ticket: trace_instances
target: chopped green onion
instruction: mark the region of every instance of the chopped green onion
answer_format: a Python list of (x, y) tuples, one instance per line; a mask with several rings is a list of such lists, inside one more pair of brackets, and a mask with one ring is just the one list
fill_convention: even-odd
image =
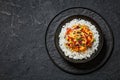
[(94, 43), (96, 40), (97, 39), (94, 39)]
[(81, 44), (81, 46), (85, 46), (85, 44)]

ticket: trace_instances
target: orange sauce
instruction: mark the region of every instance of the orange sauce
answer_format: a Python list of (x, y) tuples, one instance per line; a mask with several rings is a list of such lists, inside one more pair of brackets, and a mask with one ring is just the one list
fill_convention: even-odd
[(88, 27), (89, 26), (83, 25), (82, 25), (78, 24), (80, 25), (75, 25), (70, 28), (67, 28), (65, 36), (65, 38), (67, 42), (65, 43), (66, 47), (68, 47), (71, 51), (82, 52), (86, 51), (89, 47), (91, 47), (94, 41), (93, 33), (92, 32)]

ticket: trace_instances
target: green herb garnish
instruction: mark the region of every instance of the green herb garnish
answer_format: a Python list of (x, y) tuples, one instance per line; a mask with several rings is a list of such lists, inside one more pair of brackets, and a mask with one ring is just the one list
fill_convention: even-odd
[(77, 38), (77, 41), (82, 41), (82, 38)]
[(96, 40), (97, 39), (92, 40), (95, 42)]
[(81, 44), (81, 46), (85, 46), (85, 44)]

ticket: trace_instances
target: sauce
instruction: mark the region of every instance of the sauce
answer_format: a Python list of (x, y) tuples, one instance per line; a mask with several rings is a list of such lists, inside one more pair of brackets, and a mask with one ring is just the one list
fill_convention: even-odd
[(71, 51), (82, 52), (86, 51), (89, 47), (91, 47), (94, 41), (93, 33), (92, 32), (88, 27), (89, 26), (83, 25), (82, 25), (78, 24), (80, 25), (75, 25), (70, 28), (67, 28), (65, 36), (65, 38), (67, 42), (65, 44), (66, 48), (67, 46)]

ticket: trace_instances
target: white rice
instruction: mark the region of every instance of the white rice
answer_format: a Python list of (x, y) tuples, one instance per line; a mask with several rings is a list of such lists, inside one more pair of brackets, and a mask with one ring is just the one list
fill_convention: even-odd
[[(73, 19), (73, 20), (67, 23), (63, 26), (62, 27), (61, 31), (59, 35), (59, 45), (62, 51), (64, 52), (65, 56), (68, 56), (69, 58), (78, 59), (86, 59), (90, 57), (98, 48), (99, 42), (99, 34), (96, 28), (92, 23), (91, 25), (91, 22), (81, 19)], [(65, 46), (66, 41), (65, 38), (66, 29), (72, 27), (74, 25), (78, 25), (76, 24), (81, 24), (82, 25), (83, 24), (89, 27), (89, 28), (93, 33), (94, 38), (95, 40), (91, 48), (89, 48), (84, 52), (74, 52), (70, 50), (70, 49)]]

